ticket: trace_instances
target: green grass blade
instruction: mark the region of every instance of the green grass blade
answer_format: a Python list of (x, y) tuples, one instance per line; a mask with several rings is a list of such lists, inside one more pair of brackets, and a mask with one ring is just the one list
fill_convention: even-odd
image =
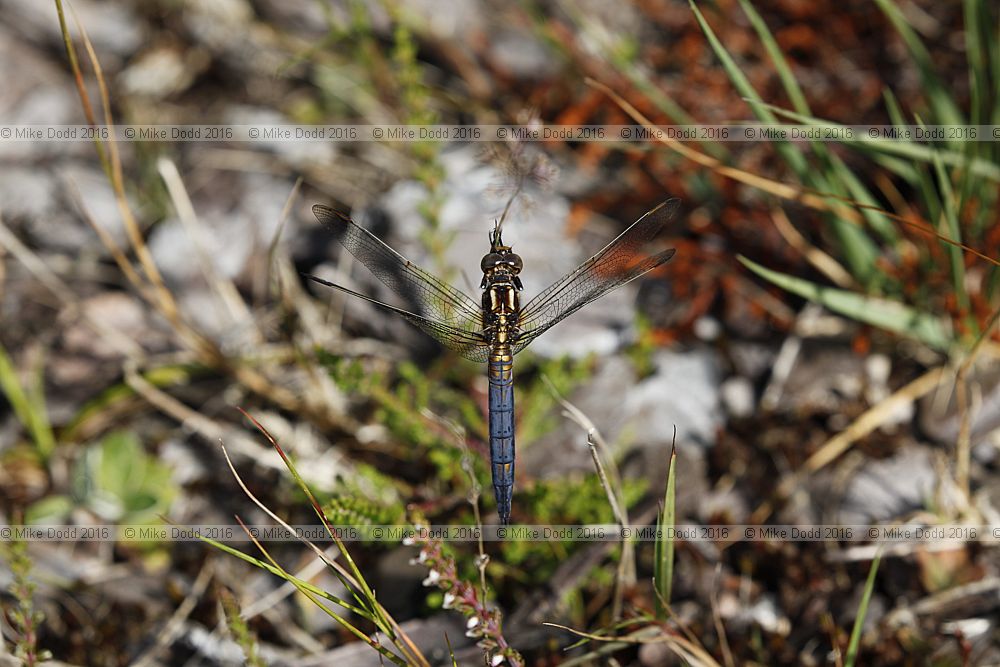
[(742, 10), (746, 14), (770, 58), (789, 98), (796, 111), (802, 114), (810, 114), (811, 112), (803, 92), (773, 35), (760, 15), (749, 0), (739, 0)]
[[(938, 220), (941, 215), (942, 205), (932, 179), (925, 163), (919, 163), (915, 168), (917, 179), (914, 185), (920, 193), (924, 202), (928, 215), (928, 220)], [(890, 90), (886, 89), (883, 93), (890, 118), (895, 125), (907, 124), (902, 109), (895, 97)]]
[[(854, 173), (837, 155), (833, 154), (830, 158), (830, 168), (840, 182), (846, 186), (852, 198), (857, 202), (864, 205), (879, 208), (880, 204), (868, 189)], [(895, 225), (887, 216), (876, 210), (865, 208), (860, 211), (872, 229), (885, 241), (893, 244), (898, 243), (900, 236)]]
[[(993, 116), (1000, 111), (1000, 98), (993, 83), (1000, 74), (1000, 69), (994, 72), (992, 68), (992, 50), (996, 45), (991, 44), (989, 32), (992, 26), (1000, 24), (1000, 17), (993, 18), (988, 4), (982, 0), (964, 0), (963, 7), (964, 11), (966, 55), (969, 67), (970, 97), (970, 124), (991, 124)], [(973, 235), (985, 235), (991, 225), (996, 202), (997, 191), (971, 176), (968, 172), (963, 172), (960, 188), (961, 193), (959, 210), (965, 210), (965, 201), (975, 200), (979, 206), (972, 207), (968, 228)], [(1000, 162), (1000, 153), (995, 142), (968, 141), (965, 145), (970, 162), (981, 159), (995, 163)]]
[(851, 633), (847, 652), (844, 663), (844, 667), (854, 667), (857, 657), (863, 625), (874, 588), (875, 581), (881, 558), (880, 552), (873, 560), (866, 582), (863, 594)]
[[(957, 150), (943, 150), (935, 151), (929, 146), (904, 140), (877, 138), (857, 137), (853, 139), (840, 140), (840, 143), (854, 147), (867, 153), (880, 154), (915, 160), (930, 164), (935, 160), (935, 154), (945, 165), (955, 167), (966, 167), (970, 173), (1000, 182), (1000, 164), (981, 159), (968, 160), (968, 156)], [(776, 115), (807, 126), (824, 126), (841, 130), (844, 125), (787, 110), (767, 103), (761, 103)], [(896, 118), (890, 106), (890, 114), (895, 125), (906, 125), (905, 118)]]
[[(680, 125), (689, 125), (696, 124), (696, 120), (675, 100), (666, 93), (661, 83), (655, 81), (651, 75), (652, 70), (643, 64), (637, 51), (617, 45), (605, 45), (600, 50), (603, 56), (616, 71), (623, 76), (662, 113), (673, 122)], [(578, 6), (573, 3), (564, 3), (563, 8), (579, 31), (586, 31), (591, 21), (582, 5)], [(708, 154), (719, 159), (726, 159), (730, 154), (725, 144), (709, 139), (699, 138), (694, 140), (703, 147)], [(521, 2), (526, 10), (532, 14), (535, 22), (544, 24), (547, 20), (544, 13), (538, 3)], [(558, 52), (562, 50), (562, 40), (547, 33), (542, 36)]]
[[(964, 0), (963, 5), (965, 45), (969, 71), (970, 99), (970, 124), (977, 125), (989, 123), (990, 110), (987, 105), (991, 89), (987, 64), (988, 49), (983, 45), (986, 37), (983, 31), (987, 29), (989, 12), (984, 10), (982, 0)], [(970, 160), (977, 157), (988, 149), (986, 145), (977, 141), (969, 141), (964, 144)], [(963, 198), (967, 188), (971, 188), (972, 184), (966, 181), (963, 188)]]
[(892, 0), (874, 0), (893, 25), (902, 38), (921, 75), (923, 86), (936, 121), (941, 124), (964, 124), (964, 117), (950, 94), (945, 88), (933, 67), (932, 58), (916, 33), (906, 20), (903, 14)]
[(987, 38), (985, 32), (990, 24), (989, 13), (981, 0), (964, 0), (963, 4), (965, 48), (969, 69), (970, 97), (970, 124), (989, 123), (990, 111), (985, 105), (991, 88), (989, 75), (988, 60), (989, 52), (985, 45)]
[[(964, 316), (973, 335), (978, 334), (978, 325), (970, 311), (971, 307), (969, 295), (966, 289), (964, 258), (961, 247), (948, 243), (946, 249), (948, 255), (954, 291), (960, 311)], [(934, 166), (942, 201), (944, 229), (939, 231), (956, 242), (962, 242), (962, 231), (959, 223), (954, 194), (948, 174), (940, 160), (935, 160)]]
[(294, 464), (270, 433), (255, 419), (248, 413), (238, 408), (268, 440), (277, 452), (299, 488), (307, 497), (321, 523), (327, 527), (328, 534), (338, 546), (342, 559), (346, 562), (348, 572), (354, 577), (354, 586), (335, 568), (334, 572), (345, 586), (350, 590), (359, 604), (370, 610), (371, 616), (376, 625), (392, 639), (396, 639), (391, 621), (387, 618), (383, 608), (377, 601), (376, 596), (347, 549), (334, 533), (329, 530), (329, 525), (320, 505), (309, 487), (298, 472)]
[[(893, 156), (929, 163), (934, 161), (934, 151), (928, 146), (900, 140), (856, 140), (841, 142), (847, 145), (851, 145), (863, 152), (871, 154)], [(1000, 181), (1000, 165), (980, 158), (969, 159), (965, 154), (952, 150), (940, 150), (937, 154), (942, 163), (952, 167), (960, 167), (966, 169), (971, 174), (994, 181)]]
[(756, 274), (787, 291), (820, 304), (835, 312), (882, 329), (914, 338), (937, 350), (947, 351), (955, 344), (949, 321), (917, 310), (900, 302), (866, 296), (855, 292), (823, 286), (800, 278), (768, 269), (740, 255), (738, 260)]
[[(761, 16), (749, 0), (739, 0), (742, 9), (749, 19), (771, 60), (794, 109), (802, 117), (812, 117), (807, 100), (777, 42)], [(866, 204), (875, 205), (875, 199), (839, 158), (828, 150), (823, 141), (813, 140), (810, 144), (814, 152), (827, 166), (827, 181), (838, 182), (849, 190), (854, 199)], [(873, 229), (886, 240), (893, 243), (898, 242), (898, 234), (889, 220), (877, 212), (864, 210), (863, 214)], [(776, 106), (766, 105), (768, 109), (778, 115), (783, 111)]]
[(47, 460), (55, 448), (55, 438), (48, 417), (43, 390), (40, 367), (36, 378), (28, 388), (23, 387), (18, 377), (12, 361), (5, 349), (0, 344), (0, 389), (5, 395), (19, 421), (28, 432), (42, 460)]
[[(842, 247), (853, 275), (861, 284), (870, 285), (879, 278), (875, 262), (879, 254), (877, 247), (860, 227), (832, 216), (828, 220)], [(764, 123), (777, 123), (777, 116), (762, 99), (725, 48), (693, 1), (688, 1), (704, 34), (737, 91), (746, 99), (756, 117)], [(810, 165), (802, 152), (787, 141), (775, 141), (775, 149), (797, 175), (802, 182), (818, 190), (846, 197), (846, 192), (835, 183), (829, 183), (822, 172)]]
[[(700, 26), (710, 45), (737, 91), (746, 99), (756, 117), (764, 122), (771, 123), (777, 122), (775, 116), (768, 110), (757, 92), (716, 35), (693, 1), (689, 0), (690, 5)], [(809, 166), (803, 154), (786, 141), (775, 142), (776, 150), (801, 178), (808, 174)]]
[(662, 511), (657, 517), (657, 524), (658, 532), (654, 549), (654, 584), (658, 595), (656, 607), (658, 618), (667, 619), (667, 607), (671, 598), (675, 547), (673, 537), (666, 535), (668, 529), (675, 527), (676, 515), (676, 450), (672, 448), (670, 458)]
[[(803, 116), (812, 116), (807, 100), (777, 42), (761, 16), (749, 0), (739, 0), (742, 9), (749, 19), (771, 60), (794, 109)], [(828, 149), (824, 142), (812, 139), (810, 146), (817, 156), (826, 166), (826, 177), (828, 181), (841, 184), (850, 192), (854, 199), (866, 204), (875, 205), (875, 199), (840, 159)], [(886, 217), (874, 211), (863, 210), (863, 214), (871, 226), (884, 240), (894, 243), (898, 241), (898, 235), (894, 227)], [(777, 108), (771, 105), (766, 106), (777, 114)]]
[[(280, 577), (291, 584), (314, 604), (347, 631), (387, 658), (394, 663), (405, 667), (406, 662), (372, 639), (362, 630), (345, 617), (320, 602), (320, 598), (331, 599), (340, 606), (350, 610), (357, 609), (344, 601), (321, 590), (308, 582), (303, 581), (281, 568), (262, 547), (258, 544), (270, 563), (257, 559), (209, 538), (199, 535), (199, 539), (216, 547), (247, 562), (256, 564)], [(375, 620), (371, 615), (359, 612), (362, 616), (371, 620)]]
[(31, 404), (21, 384), (11, 360), (5, 349), (0, 344), (0, 386), (19, 421), (27, 428), (30, 421)]
[(56, 440), (49, 420), (44, 389), (44, 362), (39, 358), (38, 368), (33, 371), (31, 381), (27, 388), (27, 397), (30, 403), (30, 413), (31, 419), (30, 430), (36, 446), (43, 459), (47, 460), (55, 450)]
[(307, 581), (299, 579), (287, 572), (265, 561), (250, 555), (216, 540), (197, 534), (198, 539), (228, 554), (271, 573), (307, 590), (311, 593), (324, 598), (359, 616), (368, 620), (373, 620), (369, 611), (354, 605), (347, 601), (314, 585)]

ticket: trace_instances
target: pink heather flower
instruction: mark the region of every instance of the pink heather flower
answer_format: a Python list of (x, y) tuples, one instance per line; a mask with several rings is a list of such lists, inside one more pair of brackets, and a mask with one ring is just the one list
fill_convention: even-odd
[(423, 580), (422, 584), (425, 586), (432, 586), (436, 584), (441, 578), (441, 574), (436, 570), (431, 569), (429, 572), (427, 577)]
[(503, 663), (505, 659), (502, 654), (496, 654), (491, 658), (490, 663), (491, 667), (497, 667)]
[(443, 606), (444, 609), (449, 609), (453, 606), (456, 599), (455, 595), (451, 593), (445, 593), (444, 597)]

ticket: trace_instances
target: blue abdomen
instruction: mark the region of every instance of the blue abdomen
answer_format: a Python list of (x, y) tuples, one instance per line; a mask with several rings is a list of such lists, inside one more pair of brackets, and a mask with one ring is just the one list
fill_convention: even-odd
[(488, 368), (489, 388), (489, 428), (492, 478), (498, 513), (502, 524), (509, 523), (514, 475), (515, 446), (514, 435), (513, 361), (511, 357), (490, 359)]

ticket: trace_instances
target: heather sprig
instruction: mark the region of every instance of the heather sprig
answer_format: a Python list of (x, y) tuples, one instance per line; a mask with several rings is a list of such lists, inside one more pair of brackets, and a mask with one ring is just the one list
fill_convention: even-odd
[(27, 552), (26, 542), (14, 540), (7, 545), (5, 556), (8, 562), (13, 579), (9, 589), (18, 604), (9, 611), (9, 619), (16, 635), (15, 655), (26, 666), (31, 667), (51, 658), (50, 652), (37, 649), (38, 629), (45, 618), (41, 612), (35, 609), (33, 599), (36, 586), (29, 578), (32, 567), (32, 562)]
[(508, 644), (502, 633), (502, 615), (499, 609), (488, 604), (475, 586), (459, 577), (454, 559), (451, 555), (446, 553), (440, 541), (418, 537), (405, 539), (403, 544), (420, 546), (419, 556), (411, 560), (411, 564), (419, 564), (429, 568), (429, 573), (422, 583), (426, 586), (436, 586), (444, 592), (443, 608), (456, 610), (466, 616), (466, 636), (480, 640), (476, 643), (486, 654), (492, 667), (506, 664), (515, 667), (522, 667), (525, 663), (519, 652)]

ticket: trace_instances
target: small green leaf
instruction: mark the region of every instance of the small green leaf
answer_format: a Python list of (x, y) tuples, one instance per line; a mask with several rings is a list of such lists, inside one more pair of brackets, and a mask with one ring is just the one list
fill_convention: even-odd
[(73, 501), (69, 496), (61, 495), (52, 495), (43, 498), (29, 506), (25, 512), (25, 525), (61, 524), (68, 518), (74, 507)]
[(156, 516), (167, 512), (176, 493), (170, 469), (146, 452), (137, 436), (129, 432), (116, 432), (108, 435), (99, 442), (88, 447), (73, 470), (74, 492), (77, 502), (110, 521), (125, 523), (159, 523)]
[(100, 444), (100, 464), (97, 483), (103, 490), (115, 495), (123, 500), (136, 485), (141, 484), (145, 470), (145, 454), (136, 436), (128, 432), (119, 432), (108, 435)]

